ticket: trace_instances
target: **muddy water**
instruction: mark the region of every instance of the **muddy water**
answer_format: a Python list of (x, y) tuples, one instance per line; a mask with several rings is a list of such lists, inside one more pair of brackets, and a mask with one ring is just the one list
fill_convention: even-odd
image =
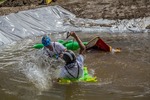
[[(62, 62), (52, 59), (48, 59), (44, 56), (40, 55), (40, 51), (32, 48), (33, 45), (40, 42), (41, 37), (37, 37), (30, 39), (26, 39), (9, 45), (4, 48), (0, 48), (0, 100), (149, 100), (150, 98), (150, 37), (150, 33), (135, 33), (131, 34), (121, 33), (115, 34), (101, 33), (78, 33), (82, 40), (86, 41), (90, 40), (94, 36), (98, 35), (105, 41), (110, 45), (115, 48), (119, 47), (123, 49), (121, 53), (110, 53), (106, 52), (94, 51), (88, 52), (85, 56), (85, 64), (93, 75), (93, 72), (99, 81), (95, 83), (76, 83), (68, 85), (62, 85), (52, 82), (52, 78), (56, 78), (59, 72), (58, 67), (62, 65)], [(78, 17), (83, 18), (90, 18), (94, 19), (107, 18), (113, 19), (120, 18), (133, 18), (149, 16), (149, 0), (85, 0), (74, 0), (76, 1), (68, 0), (58, 0), (57, 4), (67, 9), (73, 13)], [(58, 39), (65, 39), (65, 34), (56, 34), (51, 36), (54, 41)], [(3, 12), (5, 15), (7, 12), (6, 7)], [(16, 7), (11, 9), (15, 9), (15, 12), (18, 11)], [(9, 13), (13, 11), (8, 10)]]
[[(95, 36), (101, 36), (103, 40), (114, 48), (121, 47), (123, 52), (119, 53), (112, 53), (97, 51), (92, 51), (88, 52), (85, 56), (85, 65), (88, 66), (90, 73), (94, 73), (98, 80), (98, 82), (94, 83), (76, 83), (68, 85), (62, 85), (52, 82), (52, 78), (57, 77), (58, 73), (58, 69), (63, 63), (60, 61), (56, 61), (53, 59), (48, 59), (44, 56), (40, 55), (40, 51), (32, 48), (32, 45), (40, 42), (41, 37), (37, 37), (30, 39), (25, 39), (24, 41), (20, 41), (16, 43), (12, 43), (4, 48), (1, 48), (0, 55), (0, 100), (101, 100), (99, 99), (106, 100), (123, 100), (121, 99), (130, 100), (149, 100), (150, 98), (150, 53), (150, 37), (148, 33), (128, 34), (114, 34), (100, 33), (102, 34), (96, 33), (78, 33), (82, 40), (85, 41), (91, 40), (90, 39)], [(58, 39), (64, 39), (66, 34), (55, 34), (51, 36), (54, 42)]]

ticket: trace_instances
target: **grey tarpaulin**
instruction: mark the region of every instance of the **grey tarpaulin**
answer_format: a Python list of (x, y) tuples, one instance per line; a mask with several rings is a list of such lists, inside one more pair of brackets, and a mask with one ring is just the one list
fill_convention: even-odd
[(141, 32), (146, 32), (150, 31), (150, 30), (145, 28), (150, 22), (150, 18), (149, 17), (140, 19), (124, 20), (117, 20), (97, 19), (99, 20), (88, 19), (76, 18), (76, 16), (68, 11), (59, 6), (50, 6), (48, 7), (40, 8), (32, 10), (25, 11), (21, 11), (17, 13), (13, 13), (5, 16), (0, 16), (0, 46), (4, 44), (10, 43), (30, 36), (37, 36), (45, 34), (58, 32), (73, 31), (79, 31), (98, 32), (105, 32), (114, 33), (119, 32), (117, 33), (130, 32), (136, 32), (134, 33)]

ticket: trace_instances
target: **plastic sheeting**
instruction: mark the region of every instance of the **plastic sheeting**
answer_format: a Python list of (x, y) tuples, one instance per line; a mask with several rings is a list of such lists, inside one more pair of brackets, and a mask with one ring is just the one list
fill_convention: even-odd
[(0, 46), (22, 39), (27, 37), (38, 36), (45, 34), (60, 32), (73, 31), (95, 32), (104, 32), (115, 33), (132, 32), (136, 33), (139, 32), (149, 32), (150, 30), (145, 28), (148, 26), (150, 22), (150, 18), (149, 17), (141, 19), (123, 20), (115, 20), (97, 19), (99, 20), (88, 19), (76, 18), (76, 16), (68, 11), (59, 6), (50, 6), (48, 7), (40, 8), (32, 10), (25, 11), (21, 11), (17, 13), (13, 13), (5, 16), (0, 16)]

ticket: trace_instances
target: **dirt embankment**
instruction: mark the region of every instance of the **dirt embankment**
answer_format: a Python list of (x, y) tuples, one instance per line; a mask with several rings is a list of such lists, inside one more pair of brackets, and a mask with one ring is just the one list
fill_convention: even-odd
[[(36, 2), (29, 4), (30, 3), (25, 3), (21, 5), (18, 4), (21, 4), (21, 0), (13, 0), (13, 5), (12, 5), (5, 3), (5, 5), (1, 6), (0, 13), (0, 15), (6, 15), (10, 13), (15, 13), (22, 10), (25, 10), (37, 8), (52, 5), (59, 5), (73, 13), (78, 17), (83, 18), (87, 18), (98, 19), (102, 18), (107, 19), (129, 19), (133, 18), (146, 17), (150, 16), (150, 0), (56, 0), (58, 1), (54, 3), (54, 2), (48, 5), (44, 5), (43, 3), (39, 4), (35, 3)], [(5, 7), (7, 6), (12, 6), (14, 7)], [(13, 6), (15, 5), (15, 7)]]
[(75, 2), (65, 3), (66, 0), (63, 1), (65, 2), (60, 4), (62, 5), (61, 6), (70, 11), (74, 13), (79, 17), (86, 18), (92, 18), (97, 19), (101, 18), (112, 19), (125, 19), (123, 18), (129, 19), (134, 18), (145, 17), (150, 16), (150, 0), (78, 0), (78, 2)]

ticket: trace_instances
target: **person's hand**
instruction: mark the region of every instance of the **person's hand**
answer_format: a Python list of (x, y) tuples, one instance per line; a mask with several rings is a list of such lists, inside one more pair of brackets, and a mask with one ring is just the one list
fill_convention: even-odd
[(70, 36), (75, 37), (76, 35), (76, 33), (74, 32), (70, 32)]
[(58, 56), (61, 58), (63, 58), (63, 53), (62, 53)]

